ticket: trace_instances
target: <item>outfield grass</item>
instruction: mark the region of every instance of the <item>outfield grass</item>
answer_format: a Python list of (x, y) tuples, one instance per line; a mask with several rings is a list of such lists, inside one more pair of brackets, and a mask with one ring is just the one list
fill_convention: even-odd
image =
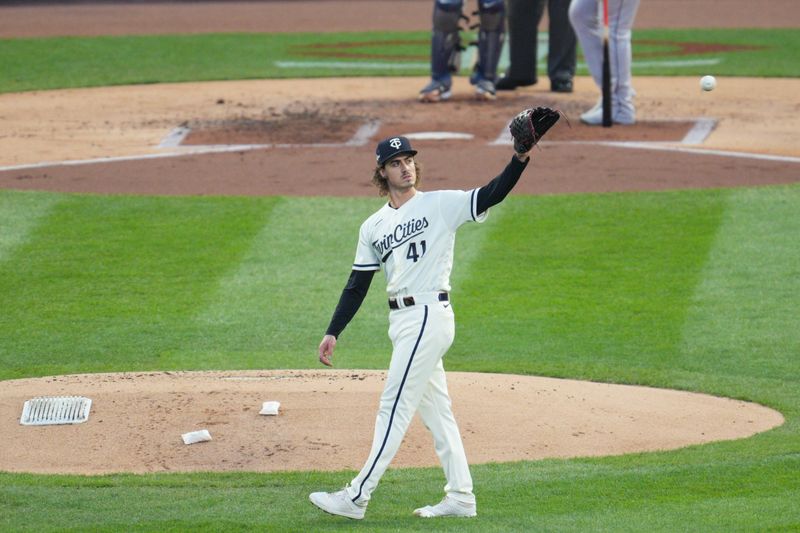
[[(371, 531), (421, 530), (454, 531), (606, 530), (711, 531), (800, 529), (800, 364), (800, 319), (796, 309), (800, 296), (800, 185), (744, 189), (531, 197), (514, 195), (493, 210), (486, 224), (465, 226), (459, 233), (452, 284), (459, 334), (445, 361), (448, 369), (546, 375), (694, 390), (759, 402), (782, 411), (786, 424), (752, 438), (663, 452), (594, 459), (554, 460), (474, 466), (480, 510), (477, 520), (424, 522), (409, 516), (412, 508), (438, 499), (444, 482), (439, 468), (389, 470), (361, 527)], [(360, 222), (380, 204), (380, 199), (147, 197), (75, 195), (0, 190), (0, 379), (78, 372), (190, 369), (317, 368), (315, 349), (348, 274)], [(205, 530), (327, 531), (354, 527), (353, 523), (318, 512), (305, 500), (311, 490), (339, 488), (353, 473), (331, 473), (110, 475), (85, 477), (0, 474), (0, 530), (160, 531)], [(336, 353), (340, 368), (385, 368), (389, 351), (382, 281), (377, 278), (361, 312), (343, 334)]]
[[(66, 88), (171, 82), (295, 77), (425, 75), (429, 73), (430, 32), (366, 32), (356, 33), (207, 34), (0, 39), (0, 93)], [(800, 29), (710, 29), (699, 32), (695, 30), (638, 30), (634, 32), (634, 75), (702, 75), (711, 72), (719, 76), (750, 76), (795, 77), (800, 71)], [(731, 48), (702, 51), (691, 44), (720, 44)], [(338, 58), (329, 55), (337, 50), (362, 56)], [(336, 48), (340, 43), (364, 43), (356, 47)], [(688, 55), (680, 51), (682, 46), (693, 50)], [(582, 65), (578, 74), (587, 74)], [(540, 61), (539, 68), (545, 69), (545, 62)]]

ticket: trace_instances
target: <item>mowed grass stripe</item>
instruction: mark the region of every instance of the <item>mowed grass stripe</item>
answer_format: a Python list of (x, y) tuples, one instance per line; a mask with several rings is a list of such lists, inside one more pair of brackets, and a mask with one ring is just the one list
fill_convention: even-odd
[[(786, 499), (797, 493), (800, 485), (794, 473), (800, 465), (800, 457), (763, 457), (756, 461), (719, 459), (712, 464), (694, 460), (683, 451), (564, 461), (553, 460), (495, 465), (482, 465), (475, 468), (476, 487), (483, 487), (479, 497), (485, 504), (480, 517), (489, 518), (499, 531), (642, 531), (642, 523), (657, 531), (685, 531), (687, 523), (692, 524), (691, 530), (716, 531), (749, 530), (753, 528), (732, 526), (728, 520), (745, 524), (758, 523), (760, 528), (796, 523), (799, 511), (785, 507)], [(785, 508), (775, 514), (783, 498)], [(763, 504), (772, 510), (773, 515), (762, 508)]]
[[(297, 368), (318, 367), (316, 351), (350, 273), (361, 223), (385, 201), (377, 198), (281, 198), (272, 212), (269, 220), (255, 238), (236, 269), (222, 278), (213, 298), (195, 319), (197, 333), (189, 344), (162, 356), (161, 366), (179, 368), (219, 368), (220, 364), (233, 368)], [(342, 334), (335, 358), (335, 366), (357, 368), (384, 368), (391, 347), (387, 334), (386, 284), (382, 270), (375, 275), (367, 297), (357, 315)], [(458, 234), (456, 250), (456, 271), (468, 273), (470, 262), (480, 255), (480, 242), (489, 231), (469, 223)]]
[[(694, 294), (691, 308), (683, 328), (683, 340), (679, 363), (681, 368), (700, 373), (711, 366), (716, 376), (724, 375), (739, 378), (797, 381), (800, 376), (798, 357), (800, 353), (800, 314), (797, 307), (800, 302), (800, 217), (797, 212), (800, 201), (800, 187), (789, 186), (728, 191), (725, 214), (700, 283)], [(761, 389), (768, 395), (768, 388)]]
[(197, 309), (203, 307), (218, 278), (238, 263), (271, 208), (272, 200), (223, 198), (175, 198), (64, 196), (15, 254), (12, 260), (0, 264), (0, 292), (4, 300), (4, 312), (0, 327), (0, 377), (88, 371), (154, 369), (161, 352), (186, 343), (186, 336), (196, 332), (188, 326)]
[[(236, 267), (222, 277), (208, 302), (192, 319), (196, 332), (187, 343), (163, 356), (162, 365), (176, 368), (272, 368), (317, 366), (316, 350), (351, 271), (360, 223), (382, 204), (378, 199), (281, 198), (276, 200), (270, 217), (259, 229)], [(373, 353), (386, 337), (382, 330), (385, 319), (382, 305), (385, 284), (379, 272), (361, 310), (345, 333), (347, 340), (337, 352), (337, 366), (375, 366), (380, 362), (363, 357), (364, 353)], [(362, 354), (357, 360), (352, 359), (354, 352)]]
[[(697, 219), (684, 212), (699, 203), (714, 222), (716, 210), (697, 195), (684, 195), (689, 201), (669, 203), (666, 195), (610, 195), (598, 197), (514, 197), (498, 208), (484, 227), (466, 228), (459, 235), (457, 254), (477, 256), (472, 268), (469, 261), (456, 264), (462, 273), (454, 297), (462, 332), (457, 339), (450, 365), (503, 371), (505, 359), (526, 361), (529, 370), (562, 372), (564, 363), (580, 368), (608, 360), (664, 355), (672, 341), (656, 292), (679, 303), (672, 278), (658, 283), (657, 277), (674, 275), (663, 265), (684, 260), (688, 240), (709, 240), (716, 230), (686, 231)], [(280, 216), (271, 217), (266, 229), (261, 221), (248, 220), (255, 241), (242, 244), (242, 265), (234, 261), (220, 287), (215, 280), (205, 279), (206, 286), (214, 284), (211, 301), (223, 302), (223, 307), (194, 314), (201, 319), (193, 325), (184, 316), (168, 331), (158, 331), (161, 348), (141, 347), (166, 368), (193, 360), (193, 365), (219, 367), (221, 362), (242, 367), (296, 364), (295, 349), (315, 346), (347, 277), (359, 223), (378, 203), (368, 199), (352, 200), (348, 207), (324, 200), (282, 199)], [(365, 304), (382, 312), (361, 312), (345, 333), (348, 339), (339, 355), (353, 355), (340, 361), (348, 366), (377, 366), (373, 354), (387, 346), (385, 336), (374, 333), (385, 324), (382, 290), (385, 286), (379, 274)], [(146, 272), (133, 261), (114, 275), (129, 281)], [(678, 277), (698, 270), (678, 267)], [(706, 244), (694, 261), (702, 266)], [(138, 255), (128, 247), (117, 255)], [(481, 240), (481, 246), (469, 242), (472, 235)], [(648, 327), (654, 318), (662, 321), (653, 328)], [(667, 312), (680, 313), (681, 304)], [(314, 225), (313, 220), (324, 220), (328, 223)], [(349, 221), (340, 217), (352, 211)], [(191, 259), (189, 269), (200, 265)], [(89, 223), (88, 234), (97, 234)], [(626, 342), (625, 331), (635, 342)], [(617, 346), (629, 348), (620, 354)], [(672, 234), (685, 235), (674, 241)], [(103, 224), (102, 217), (91, 223)]]
[(471, 272), (472, 280), (464, 282), (464, 301), (459, 315), (463, 326), (450, 359), (452, 367), (497, 371), (542, 373), (552, 375), (641, 382), (657, 381), (655, 371), (671, 366), (681, 340), (684, 318), (725, 208), (725, 193), (714, 191), (536, 197), (513, 197), (506, 201), (504, 217), (490, 228), (491, 234)]
[[(785, 503), (800, 494), (796, 473), (800, 457), (766, 457), (751, 461), (720, 460), (713, 464), (685, 460), (685, 453), (679, 452), (598, 459), (557, 460), (481, 465), (472, 468), (481, 509), (475, 520), (444, 520), (436, 525), (436, 531), (641, 531), (642, 522), (659, 531), (685, 530), (687, 522), (700, 531), (753, 530), (739, 525), (757, 524), (756, 529), (792, 528), (800, 517), (800, 510)], [(0, 473), (0, 493), (11, 512), (0, 516), (0, 525), (16, 526), (23, 517), (25, 526), (38, 531), (52, 523), (52, 510), (63, 507), (58, 529), (131, 529), (153, 531), (269, 529), (279, 531), (345, 530), (349, 523), (322, 513), (308, 503), (308, 492), (333, 485), (354, 473), (289, 472), (264, 474), (238, 473), (83, 476), (37, 476)], [(382, 481), (380, 495), (371, 501), (367, 516), (370, 531), (418, 530), (422, 526), (409, 510), (441, 498), (442, 474), (439, 468), (420, 469), (390, 469)], [(640, 464), (645, 457), (661, 459), (659, 464)], [(271, 502), (267, 513), (263, 501)], [(400, 489), (415, 486), (413, 491)]]
[(56, 195), (10, 191), (0, 191), (0, 262), (4, 261), (9, 259), (17, 247), (26, 242), (29, 234), (40, 222), (61, 197)]

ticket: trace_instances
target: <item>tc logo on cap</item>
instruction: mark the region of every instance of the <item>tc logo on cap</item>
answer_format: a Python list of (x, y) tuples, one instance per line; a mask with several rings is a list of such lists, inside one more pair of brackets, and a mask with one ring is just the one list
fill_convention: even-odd
[(416, 155), (417, 151), (412, 148), (409, 139), (408, 138), (401, 136), (387, 138), (378, 143), (376, 150), (376, 158), (378, 165), (382, 165), (391, 159), (399, 155), (404, 154)]

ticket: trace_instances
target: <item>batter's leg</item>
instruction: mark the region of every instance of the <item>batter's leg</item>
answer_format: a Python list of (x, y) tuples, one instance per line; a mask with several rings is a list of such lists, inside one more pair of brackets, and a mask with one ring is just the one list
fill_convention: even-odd
[(633, 100), (635, 94), (632, 84), (631, 66), (632, 60), (632, 50), (631, 45), (632, 29), (640, 0), (609, 0), (609, 46), (611, 74), (612, 108), (614, 112), (614, 122), (633, 123), (635, 119), (635, 111)]
[(367, 502), (400, 446), (409, 424), (421, 401), (430, 381), (430, 376), (453, 341), (455, 328), (452, 312), (439, 305), (410, 307), (391, 313), (389, 334), (394, 347), (376, 421), (371, 451), (363, 468), (350, 484), (347, 490), (353, 502), (363, 503)]
[(603, 30), (598, 14), (602, 4), (596, 0), (572, 0), (568, 12), (569, 18), (582, 49), (586, 63), (591, 75), (598, 87), (602, 87), (603, 43)]
[(451, 408), (451, 400), (448, 393), (445, 371), (441, 359), (433, 372), (426, 391), (419, 406), (418, 411), (425, 426), (431, 431), (434, 441), (435, 449), (443, 468), (447, 482), (444, 489), (448, 496), (463, 503), (474, 504), (473, 484), (460, 432)]

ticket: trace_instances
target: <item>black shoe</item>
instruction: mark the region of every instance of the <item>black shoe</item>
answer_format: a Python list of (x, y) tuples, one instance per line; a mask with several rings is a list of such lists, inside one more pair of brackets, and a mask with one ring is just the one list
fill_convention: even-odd
[(495, 90), (507, 91), (514, 90), (518, 87), (526, 86), (530, 86), (536, 84), (537, 80), (519, 80), (510, 78), (504, 76), (498, 80), (495, 84)]
[(551, 80), (551, 92), (566, 93), (573, 93), (573, 81), (570, 79), (557, 79), (555, 80)]

